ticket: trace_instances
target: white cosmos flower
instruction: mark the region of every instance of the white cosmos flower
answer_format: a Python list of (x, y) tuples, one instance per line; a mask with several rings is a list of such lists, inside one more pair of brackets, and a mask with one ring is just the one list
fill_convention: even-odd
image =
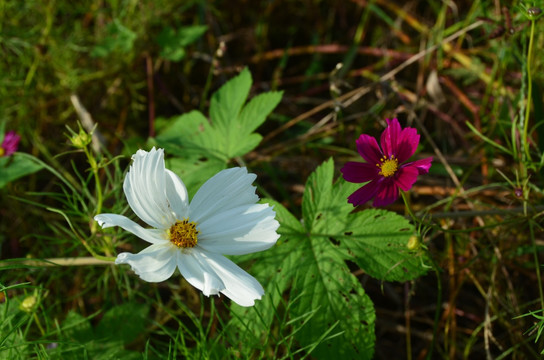
[(160, 282), (170, 278), (177, 268), (189, 283), (203, 292), (205, 296), (215, 295), (220, 292), (242, 306), (250, 306), (265, 293), (257, 280), (221, 254), (240, 255), (266, 250), (275, 244), (279, 236), (276, 231), (279, 226), (272, 208), (267, 204), (256, 204), (259, 199), (252, 184), (257, 175), (247, 173), (247, 168), (232, 168), (221, 171), (206, 182), (197, 192), (190, 203), (185, 185), (177, 175), (165, 168), (163, 149), (153, 149), (148, 152), (139, 149), (133, 157), (133, 163), (125, 177), (123, 189), (129, 204), (135, 214), (152, 228), (145, 228), (124, 216), (115, 214), (99, 214), (94, 218), (103, 228), (118, 226), (150, 243), (149, 247), (136, 254), (125, 252), (117, 256), (115, 264), (129, 264), (138, 276), (149, 282)]

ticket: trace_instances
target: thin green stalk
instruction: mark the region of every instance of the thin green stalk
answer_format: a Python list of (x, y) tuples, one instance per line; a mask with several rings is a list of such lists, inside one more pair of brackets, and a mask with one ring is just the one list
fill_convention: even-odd
[[(103, 196), (100, 179), (98, 172), (98, 166), (96, 160), (91, 153), (88, 147), (86, 145), (83, 149), (87, 158), (92, 172), (94, 177), (95, 182), (96, 196), (96, 207), (95, 214), (100, 214), (103, 202)], [(94, 234), (96, 231), (96, 222), (92, 222), (91, 228), (91, 232)]]
[(41, 324), (41, 323), (38, 316), (36, 312), (34, 312), (33, 315), (34, 320), (39, 329), (42, 336), (45, 336), (45, 331)]
[[(532, 161), (530, 153), (528, 137), (529, 121), (532, 98), (532, 67), (533, 49), (535, 26), (535, 18), (530, 18), (531, 26), (527, 57), (527, 93), (525, 115), (523, 126), (523, 135), (522, 139), (525, 153), (525, 160), (521, 165), (522, 177), (522, 181), (526, 182), (527, 176), (527, 168), (526, 164)], [(529, 219), (529, 226), (530, 234), (533, 250), (534, 260), (541, 306), (544, 310), (544, 293), (543, 289), (540, 269), (540, 265), (538, 257), (538, 251), (535, 239), (532, 219)], [(526, 186), (524, 186), (524, 213), (527, 217), (528, 194), (528, 190)]]
[(409, 200), (405, 192), (404, 191), (400, 191), (400, 193), (402, 197), (405, 204), (405, 208), (415, 223), (419, 223), (420, 222), (413, 212), (412, 212)]
[(523, 136), (522, 140), (524, 143), (524, 147), (526, 160), (531, 161), (530, 150), (529, 152), (528, 129), (529, 119), (531, 106), (532, 92), (532, 75), (531, 66), (533, 54), (533, 45), (535, 25), (535, 21), (533, 18), (531, 21), (531, 29), (530, 34), (528, 51), (527, 58), (527, 86), (528, 86), (526, 103), (525, 116), (523, 126)]
[[(433, 335), (430, 348), (428, 354), (427, 352), (426, 360), (432, 359), (433, 352), (438, 334), (438, 329), (442, 299), (442, 286), (439, 267), (428, 253), (428, 257), (431, 261), (432, 267), (436, 274), (437, 282), (437, 304), (435, 312), (433, 330)], [(420, 222), (415, 215), (411, 209), (410, 205), (409, 200), (405, 192), (399, 191), (402, 197), (405, 204), (405, 208), (412, 218), (415, 223)], [(407, 358), (410, 359), (412, 358), (411, 351), (410, 330), (408, 327), (407, 330), (406, 338), (407, 344)]]

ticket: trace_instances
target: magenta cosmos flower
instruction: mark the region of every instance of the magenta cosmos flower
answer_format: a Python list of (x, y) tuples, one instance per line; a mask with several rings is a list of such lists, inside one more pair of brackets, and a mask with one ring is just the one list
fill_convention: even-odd
[(0, 157), (3, 156), (9, 156), (11, 155), (17, 150), (19, 141), (20, 141), (20, 136), (15, 133), (14, 131), (8, 131), (5, 135), (2, 143), (0, 146)]
[(415, 129), (409, 127), (402, 129), (397, 119), (387, 119), (388, 126), (381, 135), (380, 143), (381, 149), (376, 139), (363, 133), (356, 142), (358, 152), (367, 163), (353, 162), (347, 162), (341, 170), (345, 180), (354, 183), (367, 183), (348, 197), (348, 202), (355, 206), (363, 204), (374, 198), (373, 206), (377, 207), (389, 205), (399, 198), (399, 188), (407, 192), (417, 180), (417, 176), (428, 172), (432, 161), (432, 157), (407, 163), (403, 163), (414, 154), (418, 146), (420, 137)]

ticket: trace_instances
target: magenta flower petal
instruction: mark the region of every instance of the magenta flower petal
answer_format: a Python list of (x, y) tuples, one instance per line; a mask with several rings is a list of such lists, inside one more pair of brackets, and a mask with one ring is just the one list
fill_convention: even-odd
[(410, 190), (413, 185), (416, 181), (419, 173), (418, 169), (414, 166), (404, 166), (398, 171), (394, 179), (395, 184), (404, 191)]
[(419, 160), (409, 163), (405, 164), (405, 166), (413, 166), (417, 168), (420, 176), (421, 175), (428, 173), (429, 170), (431, 166), (432, 161), (432, 157), (430, 157), (423, 159)]
[(374, 137), (363, 134), (356, 141), (358, 152), (367, 163), (348, 162), (341, 170), (345, 180), (354, 183), (370, 182), (356, 191), (348, 197), (348, 202), (356, 206), (365, 203), (374, 197), (373, 207), (389, 205), (398, 199), (400, 190), (409, 191), (417, 180), (418, 175), (427, 174), (433, 161), (431, 157), (408, 163), (403, 163), (415, 153), (420, 139), (416, 129), (409, 127), (402, 129), (397, 119), (387, 119), (388, 126), (383, 132), (380, 139), (381, 149)]
[(3, 156), (9, 156), (15, 152), (16, 151), (17, 151), (19, 140), (20, 142), (20, 136), (15, 133), (17, 132), (13, 131), (8, 131), (5, 135), (1, 147), (4, 151), (3, 152)]
[(379, 185), (379, 181), (372, 181), (357, 190), (348, 197), (348, 202), (356, 206), (364, 204), (374, 197), (377, 193)]
[(395, 154), (399, 162), (401, 163), (405, 161), (411, 157), (415, 152), (419, 143), (420, 137), (417, 133), (416, 129), (408, 127), (408, 128), (403, 129), (399, 137), (398, 142), (397, 152)]
[(365, 134), (362, 134), (356, 141), (356, 145), (359, 153), (367, 163), (373, 164), (377, 164), (383, 156), (382, 152), (379, 147), (375, 138)]
[(378, 177), (379, 170), (380, 169), (373, 164), (354, 162), (347, 162), (341, 170), (344, 179), (349, 182), (356, 183), (361, 183), (370, 181)]
[(373, 203), (373, 207), (381, 207), (386, 206), (391, 204), (397, 200), (399, 196), (399, 190), (395, 182), (391, 181), (384, 181), (379, 188)]
[(388, 127), (384, 131), (381, 136), (380, 142), (383, 152), (388, 158), (392, 155), (397, 156), (398, 151), (397, 151), (399, 139), (401, 132), (401, 126), (396, 118), (391, 120), (387, 118)]

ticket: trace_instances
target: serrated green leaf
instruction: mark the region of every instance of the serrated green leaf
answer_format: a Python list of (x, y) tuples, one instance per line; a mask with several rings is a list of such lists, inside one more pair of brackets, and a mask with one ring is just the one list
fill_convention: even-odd
[(318, 336), (335, 324), (341, 335), (319, 345), (313, 354), (324, 359), (340, 355), (344, 358), (371, 359), (373, 354), (375, 317), (373, 305), (358, 281), (350, 272), (345, 262), (346, 255), (338, 249), (338, 238), (347, 226), (349, 215), (353, 208), (345, 199), (354, 189), (353, 185), (339, 180), (333, 184), (334, 164), (331, 158), (315, 170), (308, 179), (303, 197), (303, 215), (305, 228), (308, 238), (299, 244), (304, 255), (298, 261), (292, 293), (303, 294), (298, 305), (298, 315), (309, 309), (319, 309), (316, 315), (312, 317), (309, 324), (300, 330), (299, 340), (305, 344), (310, 344)]
[(33, 173), (38, 171), (43, 168), (38, 162), (34, 161), (31, 155), (25, 154), (15, 153), (8, 157), (0, 157), (0, 188), (4, 187), (8, 183), (22, 177)]
[(252, 82), (250, 72), (246, 68), (237, 76), (226, 83), (211, 97), (210, 114), (211, 121), (207, 120), (204, 115), (197, 111), (194, 111), (172, 119), (172, 124), (161, 131), (156, 140), (159, 145), (182, 156), (188, 152), (207, 157), (211, 156), (227, 163), (232, 158), (242, 156), (257, 147), (262, 138), (259, 134), (253, 133), (264, 121), (269, 114), (277, 105), (281, 99), (282, 92), (272, 92), (259, 95), (252, 99), (248, 104), (243, 106), (247, 99)]
[(347, 196), (357, 188), (357, 184), (353, 184), (342, 181), (333, 184), (334, 166), (333, 160), (329, 159), (314, 171), (307, 180), (305, 191), (303, 197), (303, 203), (302, 207), (304, 222), (307, 231), (313, 234), (328, 234), (331, 236), (341, 233), (345, 227), (348, 219), (348, 214), (353, 210), (353, 206), (347, 202)]
[[(311, 354), (317, 358), (327, 359), (337, 355), (349, 359), (371, 359), (373, 354), (375, 317), (373, 305), (358, 281), (350, 272), (345, 262), (346, 256), (333, 241), (345, 228), (348, 216), (353, 208), (346, 201), (347, 194), (353, 189), (351, 185), (340, 181), (333, 185), (333, 163), (330, 159), (317, 169), (307, 181), (303, 204), (303, 224), (279, 204), (269, 201), (274, 207), (280, 226), (278, 232), (281, 236), (276, 246), (260, 255), (250, 271), (265, 285), (265, 297), (255, 305), (255, 309), (239, 310), (233, 307), (239, 317), (239, 323), (245, 326), (246, 331), (239, 330), (243, 339), (254, 336), (253, 340), (257, 341), (264, 336), (268, 336), (266, 332), (270, 328), (274, 313), (283, 300), (284, 292), (291, 286), (289, 302), (290, 309), (289, 316), (291, 320), (299, 318), (305, 322), (293, 324), (297, 329), (295, 336), (302, 345), (313, 350)], [(319, 344), (322, 335), (329, 333), (330, 338)], [(238, 329), (245, 329), (239, 324)]]
[(232, 141), (232, 138), (229, 144), (233, 144), (231, 150), (232, 152), (230, 157), (242, 156), (246, 154), (258, 146), (262, 139), (262, 135), (255, 133), (249, 134), (239, 141)]
[(311, 344), (323, 333), (335, 326), (333, 333), (339, 333), (340, 335), (317, 346), (312, 355), (320, 359), (331, 359), (339, 356), (343, 359), (372, 359), (374, 349), (375, 337), (374, 332), (375, 314), (372, 301), (365, 293), (358, 280), (350, 272), (341, 255), (327, 237), (313, 236), (301, 244), (301, 251), (304, 255), (297, 262), (296, 279), (291, 292), (299, 295), (300, 299), (293, 310), (293, 315), (302, 314), (312, 309), (317, 310), (316, 314), (310, 319), (308, 324), (301, 329), (297, 335), (300, 342), (305, 345)]
[(252, 82), (251, 74), (247, 68), (244, 68), (239, 75), (231, 79), (226, 83), (216, 92), (212, 96), (210, 106), (210, 117), (215, 128), (220, 129), (228, 139), (231, 132), (238, 129), (231, 129), (232, 122), (238, 118), (243, 105), (247, 99)]
[(345, 199), (360, 186), (347, 182), (340, 178), (335, 184), (332, 183), (334, 168), (330, 159), (322, 165), (309, 177), (303, 199), (303, 214), (307, 230), (312, 234), (328, 236), (331, 241), (338, 244), (345, 256), (356, 263), (366, 272), (377, 279), (391, 281), (405, 281), (417, 278), (427, 271), (425, 254), (411, 251), (407, 248), (408, 241), (415, 235), (415, 229), (408, 221), (399, 215), (385, 210), (370, 209), (360, 212), (353, 212), (353, 206)]
[(354, 257), (350, 259), (359, 266), (372, 277), (382, 280), (391, 281), (406, 281), (414, 279), (422, 275), (427, 271), (428, 266), (424, 263), (428, 263), (426, 255), (422, 252), (410, 251), (407, 246), (411, 237), (415, 235), (415, 229), (406, 219), (399, 215), (385, 210), (370, 209), (352, 214), (345, 231), (338, 237), (342, 250)]
[(282, 92), (274, 91), (260, 94), (251, 99), (247, 105), (245, 105), (240, 114), (238, 121), (238, 131), (243, 132), (250, 133), (257, 129), (265, 120), (267, 115), (278, 105), (282, 97)]
[(216, 130), (212, 127), (204, 115), (198, 111), (195, 110), (172, 119), (172, 124), (162, 131), (156, 138), (157, 143), (171, 153), (184, 157), (190, 156), (207, 157), (211, 157), (221, 160), (226, 163), (228, 159), (224, 154), (222, 150), (223, 146), (220, 135), (216, 134)]

